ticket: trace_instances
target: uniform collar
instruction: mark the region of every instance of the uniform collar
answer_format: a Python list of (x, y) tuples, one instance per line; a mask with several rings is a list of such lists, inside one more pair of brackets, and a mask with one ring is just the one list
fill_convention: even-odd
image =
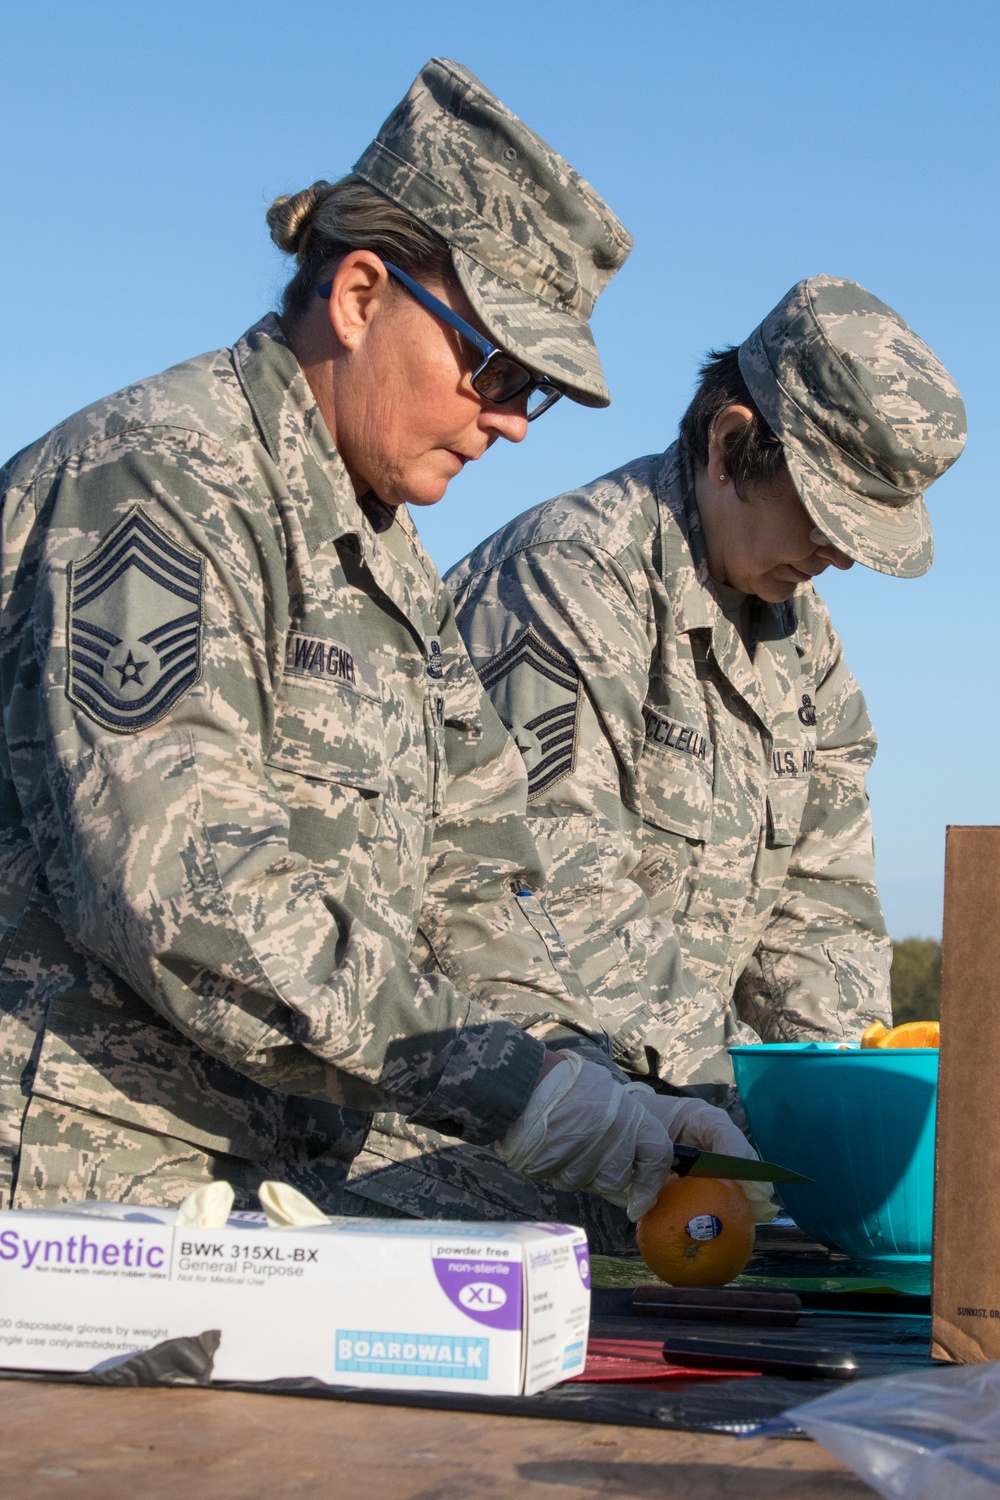
[[(693, 465), (684, 443), (678, 440), (664, 453), (657, 479), (658, 499), (671, 513), (676, 526), (664, 528), (663, 545), (663, 577), (681, 581), (675, 606), (678, 630), (713, 628), (724, 606), (717, 587), (708, 570), (705, 536), (695, 496)], [(796, 633), (798, 622), (793, 600), (773, 605), (759, 600), (754, 603), (757, 620), (756, 639), (772, 641), (782, 639)]]
[(364, 557), (368, 553), (372, 532), (359, 506), (349, 477), (297, 359), (286, 339), (278, 317), (270, 312), (239, 339), (233, 349), (234, 365), (266, 447), (295, 500), (309, 554), (314, 555), (323, 544), (353, 534)]
[[(662, 576), (673, 599), (677, 632), (705, 629), (711, 631), (711, 651), (723, 674), (765, 725), (769, 725), (778, 706), (769, 693), (769, 683), (750, 660), (734, 624), (726, 617), (721, 599), (708, 571), (706, 542), (695, 496), (693, 467), (685, 445), (678, 441), (665, 453), (657, 478), (658, 498), (674, 523), (662, 525)], [(794, 651), (791, 640), (799, 625), (792, 601), (777, 606), (754, 600), (754, 636), (759, 649), (766, 642), (768, 653)]]
[(712, 629), (720, 608), (709, 578), (704, 534), (694, 495), (693, 479), (687, 454), (680, 442), (675, 442), (663, 455), (656, 477), (657, 499), (664, 514), (661, 529), (661, 575), (673, 600), (676, 628), (679, 633), (701, 628)]
[[(267, 448), (294, 499), (311, 558), (325, 545), (352, 536), (362, 559), (381, 590), (413, 625), (421, 640), (433, 615), (437, 577), (404, 506), (393, 513), (372, 495), (362, 507), (299, 364), (275, 315), (270, 313), (239, 339), (233, 350), (235, 366)], [(373, 529), (387, 519), (390, 525)]]

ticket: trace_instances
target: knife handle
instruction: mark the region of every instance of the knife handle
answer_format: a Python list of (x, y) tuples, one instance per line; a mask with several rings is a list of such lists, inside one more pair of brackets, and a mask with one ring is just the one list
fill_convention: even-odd
[(796, 1326), (802, 1313), (802, 1300), (794, 1293), (732, 1287), (716, 1288), (675, 1288), (665, 1285), (649, 1285), (636, 1287), (631, 1298), (632, 1315), (659, 1319), (749, 1325)]
[(680, 1144), (673, 1144), (674, 1156), (671, 1170), (680, 1177), (686, 1176), (694, 1166), (701, 1154), (700, 1149)]
[(774, 1346), (757, 1343), (729, 1343), (718, 1340), (671, 1338), (664, 1343), (662, 1353), (666, 1363), (693, 1368), (746, 1371), (795, 1378), (817, 1378), (831, 1380), (852, 1380), (858, 1375), (858, 1361), (849, 1351)]

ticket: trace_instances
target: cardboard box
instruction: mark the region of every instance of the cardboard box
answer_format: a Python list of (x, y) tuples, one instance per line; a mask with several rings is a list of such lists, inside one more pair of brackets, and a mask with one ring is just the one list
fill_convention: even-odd
[(497, 1224), (341, 1218), (318, 1228), (271, 1230), (260, 1214), (233, 1214), (224, 1230), (177, 1228), (176, 1211), (90, 1203), (45, 1210), (0, 1212), (0, 1363), (11, 1368), (83, 1371), (173, 1338), (216, 1329), (222, 1333), (213, 1373), (217, 1379), (252, 1380), (312, 1376), (333, 1384), (399, 1389), (462, 1390), (486, 1394), (531, 1394), (583, 1370), (589, 1318), (589, 1258), (584, 1230), (557, 1224)]
[(1000, 1359), (1000, 1095), (1000, 826), (951, 826), (947, 831), (941, 1022), (941, 1043), (936, 1140), (932, 1315), (932, 1357), (964, 1363)]

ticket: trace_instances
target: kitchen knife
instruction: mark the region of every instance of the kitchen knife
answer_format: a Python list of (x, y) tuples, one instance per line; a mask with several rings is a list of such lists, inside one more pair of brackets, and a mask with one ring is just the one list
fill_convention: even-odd
[(692, 1368), (748, 1371), (794, 1378), (818, 1378), (832, 1380), (852, 1380), (857, 1376), (859, 1369), (857, 1358), (849, 1351), (770, 1345), (762, 1343), (732, 1343), (713, 1340), (671, 1338), (663, 1344), (663, 1358), (669, 1364)]
[(675, 1144), (672, 1170), (680, 1176), (723, 1178), (741, 1181), (764, 1181), (805, 1184), (813, 1184), (814, 1180), (778, 1165), (754, 1158), (745, 1158), (710, 1152), (687, 1146)]

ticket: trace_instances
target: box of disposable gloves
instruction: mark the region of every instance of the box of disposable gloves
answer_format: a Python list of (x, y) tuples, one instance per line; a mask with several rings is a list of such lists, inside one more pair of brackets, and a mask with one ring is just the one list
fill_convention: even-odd
[(519, 1395), (537, 1392), (583, 1370), (589, 1317), (589, 1256), (584, 1230), (559, 1224), (504, 1224), (313, 1217), (316, 1222), (275, 1227), (282, 1214), (229, 1213), (215, 1229), (189, 1222), (197, 1213), (117, 1204), (83, 1203), (48, 1210), (0, 1211), (0, 1364), (9, 1368), (80, 1371), (110, 1364), (164, 1340), (217, 1329), (221, 1334), (213, 1378), (250, 1381), (312, 1376), (334, 1385)]

